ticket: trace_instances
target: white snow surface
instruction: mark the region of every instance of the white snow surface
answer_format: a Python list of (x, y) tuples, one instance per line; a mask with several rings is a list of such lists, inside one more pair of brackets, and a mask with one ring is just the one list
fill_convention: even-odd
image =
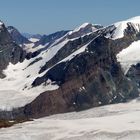
[(4, 28), (3, 27), (3, 23), (4, 24), (1, 20), (0, 23), (0, 29)]
[(31, 38), (28, 40), (34, 43), (40, 40), (36, 38)]
[(133, 42), (130, 46), (125, 49), (122, 50), (122, 51), (117, 54), (117, 58), (118, 62), (120, 62), (121, 65), (125, 74), (126, 74), (132, 65), (135, 65), (140, 62), (140, 40), (138, 41)]
[(0, 129), (0, 139), (3, 140), (133, 140), (139, 140), (140, 136), (140, 99), (136, 99), (128, 103), (122, 103), (114, 105), (110, 105), (91, 109), (85, 111), (62, 114), (54, 115), (52, 116), (39, 119), (35, 119), (34, 121), (18, 124), (9, 128), (4, 128)]
[(3, 25), (3, 22), (0, 21), (0, 26)]
[(76, 32), (78, 32), (82, 29), (89, 25), (91, 23), (85, 23), (83, 24), (75, 29), (75, 30), (69, 32), (68, 34), (70, 35)]
[(43, 48), (47, 45), (48, 45), (48, 43), (44, 45), (41, 45), (34, 47), (35, 44), (33, 43), (27, 43), (29, 44), (24, 44), (25, 47), (23, 49), (27, 52), (32, 52), (32, 53), (39, 50)]
[(27, 51), (25, 52), (32, 52), (37, 51), (32, 47), (36, 44), (32, 43), (27, 43), (26, 45), (25, 43), (23, 49)]
[(124, 32), (127, 27), (128, 27), (127, 23), (132, 23), (133, 27), (135, 28), (136, 32), (140, 32), (140, 16), (136, 16), (138, 17), (134, 17), (130, 19), (123, 21), (118, 22), (113, 25), (116, 27), (116, 28), (112, 35), (111, 34), (111, 39), (115, 40), (123, 37), (124, 36)]

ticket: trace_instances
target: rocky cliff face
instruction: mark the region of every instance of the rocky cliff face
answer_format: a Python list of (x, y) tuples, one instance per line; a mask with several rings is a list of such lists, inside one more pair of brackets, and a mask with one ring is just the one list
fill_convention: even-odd
[(11, 37), (4, 24), (2, 24), (0, 30), (0, 78), (4, 78), (5, 77), (2, 71), (6, 68), (9, 63), (10, 62), (14, 64), (18, 63), (16, 62), (21, 62), (23, 61), (25, 57), (25, 53), (18, 45), (14, 43), (12, 38)]
[(13, 40), (13, 42), (14, 40), (16, 44), (21, 45), (31, 43), (28, 39), (21, 34), (16, 28), (12, 26), (8, 26), (7, 29)]

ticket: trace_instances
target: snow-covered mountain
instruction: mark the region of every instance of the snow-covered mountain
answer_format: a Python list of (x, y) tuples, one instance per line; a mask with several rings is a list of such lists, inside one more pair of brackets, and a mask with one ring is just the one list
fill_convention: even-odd
[[(139, 49), (140, 31), (139, 32), (140, 17), (136, 17), (128, 20), (122, 21), (105, 27), (88, 23), (85, 23), (72, 31), (55, 33), (40, 39), (40, 41), (29, 43), (24, 43), (23, 48), (15, 44), (17, 52), (12, 49), (10, 49), (7, 55), (7, 51), (1, 53), (0, 57), (4, 57), (5, 62), (5, 53), (9, 58), (5, 66), (2, 69), (3, 63), (0, 63), (1, 72), (5, 76), (0, 81), (0, 100), (1, 98), (0, 107), (0, 118), (4, 119), (19, 118), (19, 117), (26, 118), (37, 118), (58, 113), (62, 113), (72, 111), (78, 111), (92, 107), (115, 103), (124, 102), (139, 96), (139, 85), (140, 79), (138, 78), (139, 72), (139, 57), (138, 53)], [(2, 31), (4, 28), (4, 33), (0, 32), (0, 45), (4, 43), (3, 48), (7, 47), (5, 39), (7, 40), (11, 48), (13, 48), (13, 41), (11, 36), (5, 27), (1, 27)], [(10, 59), (14, 52), (14, 54), (14, 62)], [(134, 54), (130, 56), (131, 52)]]
[(128, 20), (115, 23), (114, 25), (116, 29), (115, 30), (112, 34), (111, 37), (112, 39), (116, 39), (123, 38), (125, 34), (126, 31), (127, 33), (127, 30), (131, 30), (132, 31), (133, 29), (133, 32), (138, 32), (136, 33), (140, 32), (140, 17), (133, 17), (135, 18), (128, 19)]
[(42, 35), (40, 34), (32, 34), (26, 33), (22, 33), (23, 36), (29, 39), (32, 38), (41, 39)]

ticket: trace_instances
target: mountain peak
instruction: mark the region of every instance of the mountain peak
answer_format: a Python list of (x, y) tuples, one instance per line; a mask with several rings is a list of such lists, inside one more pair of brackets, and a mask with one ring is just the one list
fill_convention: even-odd
[(4, 24), (0, 19), (0, 26)]
[(23, 36), (22, 35), (18, 30), (17, 28), (16, 30), (16, 28), (12, 26), (8, 26), (7, 29), (11, 36), (14, 41), (19, 45), (26, 43), (30, 43), (30, 41), (26, 38)]
[(136, 31), (134, 32), (140, 32), (140, 16), (136, 16), (138, 17), (133, 17), (129, 19), (117, 22), (113, 24), (115, 26), (115, 30), (114, 31), (111, 35), (111, 39), (115, 40), (123, 37), (126, 29), (127, 29), (129, 25)]
[(12, 26), (8, 26), (7, 29), (9, 33), (13, 33), (11, 32), (16, 31), (18, 30), (16, 28)]
[(81, 36), (83, 32), (84, 34), (92, 32), (93, 30), (97, 30), (96, 29), (91, 23), (86, 23), (88, 22), (84, 23), (78, 27), (74, 29), (74, 30), (69, 32), (68, 34), (71, 35), (75, 34), (79, 33), (77, 34), (81, 33)]
[(74, 30), (75, 32), (80, 30), (81, 29), (86, 27), (93, 24), (88, 23), (83, 23), (82, 25), (78, 27)]

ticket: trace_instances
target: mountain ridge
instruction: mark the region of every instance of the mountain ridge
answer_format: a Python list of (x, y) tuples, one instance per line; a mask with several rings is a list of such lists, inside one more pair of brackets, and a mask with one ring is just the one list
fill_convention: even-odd
[[(87, 23), (72, 31), (67, 31), (61, 35), (60, 34), (52, 41), (48, 41), (41, 45), (39, 44), (35, 46), (25, 46), (25, 48), (18, 47), (24, 52), (24, 59), (20, 62), (17, 61), (13, 64), (9, 61), (3, 71), (6, 77), (0, 80), (0, 84), (2, 87), (1, 92), (15, 90), (15, 91), (10, 93), (15, 95), (16, 99), (12, 99), (11, 106), (4, 105), (6, 102), (11, 100), (9, 98), (4, 100), (0, 105), (0, 108), (4, 110), (1, 113), (0, 117), (5, 118), (10, 118), (26, 117), (37, 118), (58, 113), (62, 113), (72, 111), (78, 111), (92, 107), (115, 103), (124, 102), (139, 96), (139, 79), (133, 78), (132, 76), (136, 72), (131, 68), (135, 63), (130, 65), (130, 75), (123, 72), (123, 63), (121, 63), (121, 59), (118, 58), (118, 54), (122, 52), (125, 49), (129, 48), (133, 42), (140, 40), (139, 22), (138, 17), (131, 20), (127, 20), (104, 27)], [(125, 24), (122, 29), (119, 27), (123, 24)], [(6, 89), (5, 89), (4, 85), (8, 85)], [(29, 47), (27, 52), (26, 47)], [(21, 92), (22, 96), (18, 93)], [(5, 112), (6, 109), (9, 113)], [(3, 96), (2, 92), (0, 96)], [(137, 71), (139, 70), (137, 66)]]

